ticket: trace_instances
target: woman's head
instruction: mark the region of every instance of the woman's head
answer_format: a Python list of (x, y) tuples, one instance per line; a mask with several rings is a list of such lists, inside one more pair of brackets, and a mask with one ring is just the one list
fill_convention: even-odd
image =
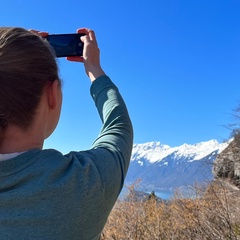
[(59, 79), (58, 72), (58, 68), (52, 51), (48, 43), (39, 36), (21, 28), (12, 28), (0, 27), (0, 138), (6, 128), (11, 125), (14, 125), (22, 129), (26, 129), (30, 126), (39, 103), (45, 86), (51, 81)]

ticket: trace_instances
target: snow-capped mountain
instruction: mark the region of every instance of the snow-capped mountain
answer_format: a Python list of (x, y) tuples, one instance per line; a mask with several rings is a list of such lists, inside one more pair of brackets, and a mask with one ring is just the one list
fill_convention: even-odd
[(218, 154), (228, 146), (229, 142), (223, 143), (219, 143), (215, 140), (211, 140), (206, 142), (202, 142), (194, 145), (184, 144), (178, 147), (171, 147), (158, 142), (151, 142), (143, 144), (135, 144), (133, 147), (131, 162), (125, 183), (128, 185), (140, 180), (140, 188), (145, 191), (160, 191), (164, 189), (167, 190), (178, 187), (184, 187), (198, 183), (202, 183), (213, 179), (212, 170), (212, 164)]

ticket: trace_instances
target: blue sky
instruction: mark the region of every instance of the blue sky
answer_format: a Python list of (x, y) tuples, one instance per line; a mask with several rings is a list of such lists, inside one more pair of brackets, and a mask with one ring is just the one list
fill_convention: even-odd
[[(103, 0), (81, 1), (77, 0), (59, 1), (44, 0), (40, 1), (20, 0), (1, 1), (1, 13), (0, 20), (2, 26), (17, 26), (47, 31), (51, 33), (71, 33), (81, 27), (88, 27), (95, 30), (101, 52), (101, 58), (102, 66), (106, 72), (118, 86), (127, 104), (133, 122), (135, 133), (134, 143), (142, 143), (152, 141), (160, 141), (173, 147), (185, 143), (192, 144), (213, 139), (220, 141), (227, 139), (230, 133), (225, 126), (236, 121), (232, 117), (233, 110), (240, 102), (240, 0), (161, 0), (135, 1), (127, 0), (117, 1)], [(64, 82), (63, 90), (64, 98), (61, 118), (58, 127), (52, 136), (45, 142), (45, 148), (56, 148), (64, 152), (89, 148), (100, 130), (101, 124), (93, 102), (89, 94), (90, 82), (86, 76), (82, 64), (69, 62), (62, 58), (59, 62), (60, 75)]]

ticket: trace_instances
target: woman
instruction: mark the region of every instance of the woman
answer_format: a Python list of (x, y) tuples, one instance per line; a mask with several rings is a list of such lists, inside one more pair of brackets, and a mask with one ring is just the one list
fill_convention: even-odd
[(85, 70), (91, 81), (91, 94), (103, 123), (101, 132), (93, 144), (91, 149), (87, 151), (74, 152), (64, 155), (56, 150), (42, 150), (44, 140), (51, 135), (57, 125), (61, 110), (62, 99), (61, 82), (58, 75), (58, 70), (54, 55), (48, 43), (40, 37), (48, 33), (31, 32), (21, 28), (0, 28), (0, 235), (2, 240), (9, 239), (42, 239), (46, 240), (51, 239), (99, 239), (108, 216), (122, 188), (130, 160), (133, 134), (131, 122), (125, 105), (117, 88), (105, 74), (100, 65), (99, 52), (94, 32), (88, 29), (79, 29), (78, 32), (87, 34), (80, 39), (84, 42), (84, 51), (82, 57), (69, 57), (67, 60), (84, 62)]

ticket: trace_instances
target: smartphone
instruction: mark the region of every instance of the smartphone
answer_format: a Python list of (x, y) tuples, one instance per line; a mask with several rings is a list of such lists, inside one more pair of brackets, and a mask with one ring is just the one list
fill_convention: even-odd
[(46, 39), (52, 47), (55, 53), (56, 57), (61, 58), (59, 57), (76, 56), (82, 56), (83, 52), (83, 47), (84, 45), (80, 38), (82, 36), (87, 35), (85, 34), (81, 34), (78, 33), (74, 34), (55, 34), (49, 35), (45, 37)]

